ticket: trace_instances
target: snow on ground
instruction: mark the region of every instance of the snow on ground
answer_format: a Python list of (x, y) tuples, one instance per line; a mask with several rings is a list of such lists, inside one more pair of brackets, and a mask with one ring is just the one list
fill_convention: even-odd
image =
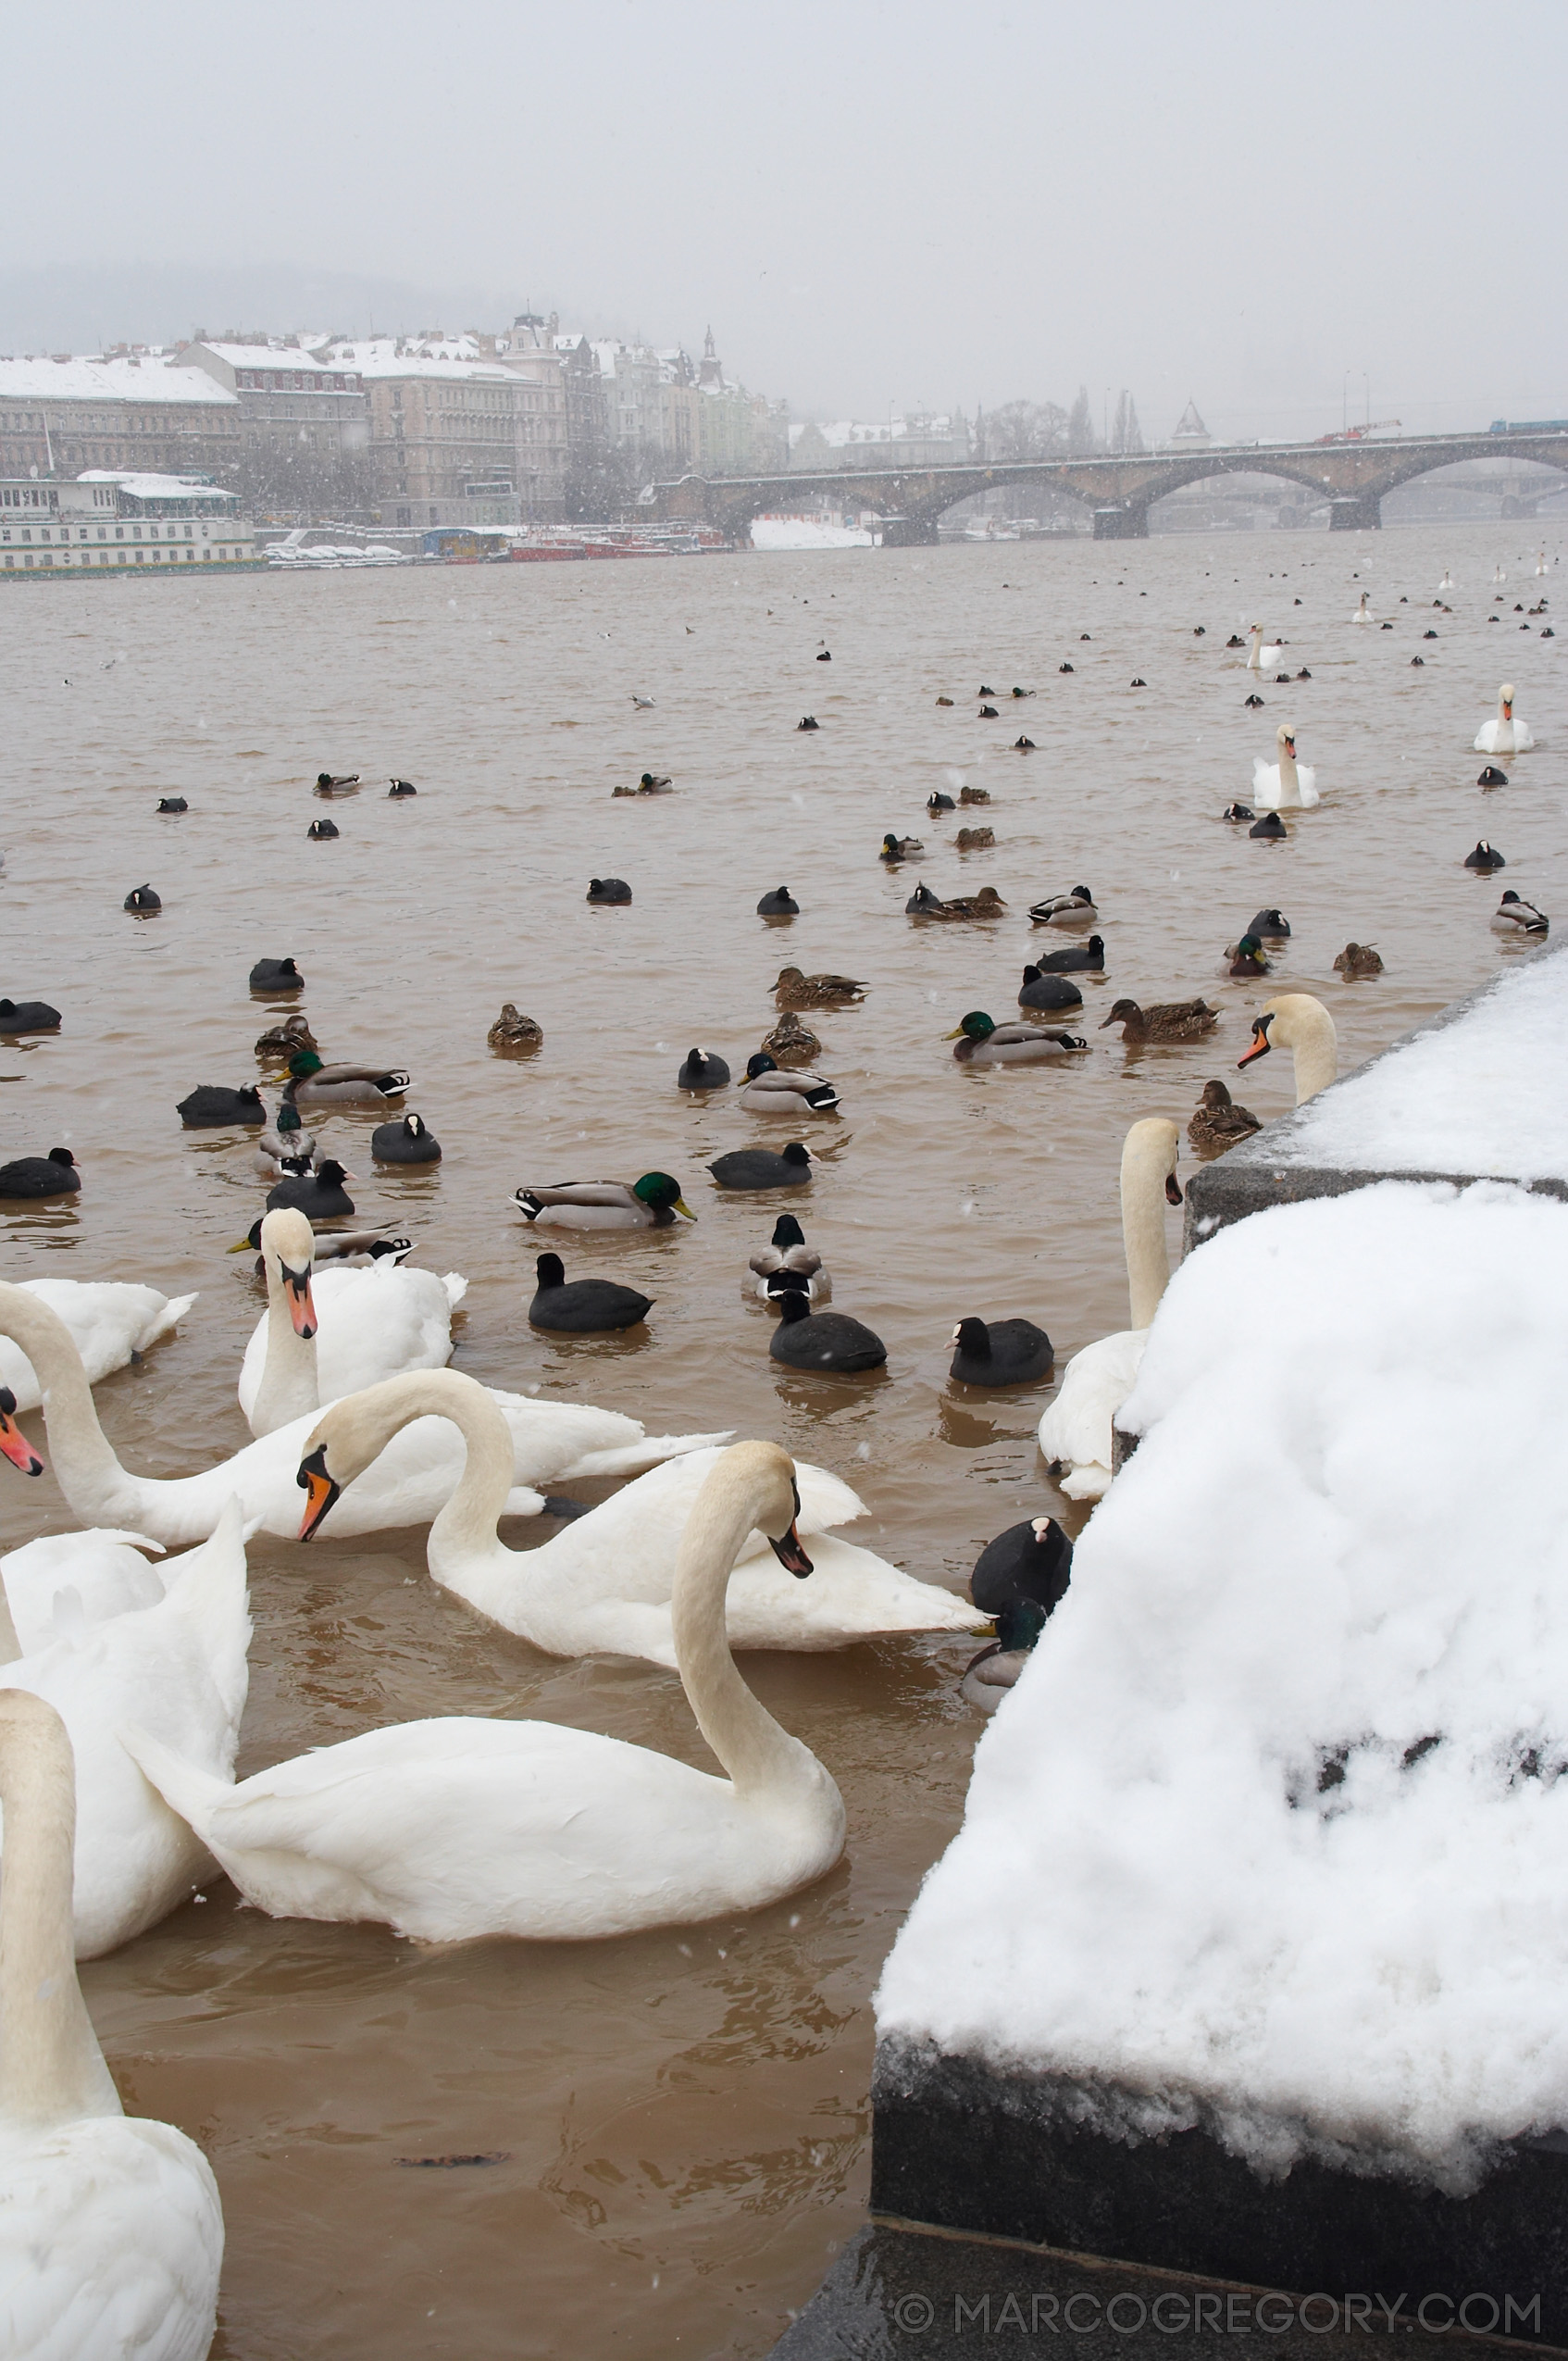
[(869, 547), (874, 544), (871, 531), (856, 527), (821, 523), (802, 518), (754, 518), (751, 530), (753, 547), (768, 551), (790, 551)]
[(877, 1999), (881, 2036), (1042, 2074), (1046, 2102), (1126, 2137), (1200, 2122), (1267, 2173), (1308, 2151), (1371, 2170), (1392, 2165), (1457, 2191), (1474, 2184), (1496, 2139), (1568, 2125), (1568, 1205), (1488, 1181), (1469, 1190), (1392, 1181), (1251, 1217), (1198, 1248), (1171, 1281), (1123, 1421), (1145, 1438), (1076, 1546), (1072, 1585), (1023, 1678), (979, 1743), (964, 1828), (925, 1884), (886, 1967)]
[(1463, 1016), (1440, 1029), (1419, 1035), (1316, 1098), (1269, 1135), (1266, 1157), (1277, 1163), (1508, 1177), (1523, 1180), (1568, 1176), (1568, 962), (1560, 955), (1537, 956), (1498, 981)]

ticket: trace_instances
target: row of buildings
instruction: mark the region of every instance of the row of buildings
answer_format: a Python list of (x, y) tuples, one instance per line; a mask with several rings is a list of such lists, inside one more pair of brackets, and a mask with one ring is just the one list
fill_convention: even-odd
[(395, 527), (503, 524), (617, 512), (656, 474), (778, 472), (790, 464), (787, 413), (727, 378), (709, 332), (703, 357), (563, 334), (557, 318), (521, 314), (505, 333), (298, 339), (199, 336), (175, 349), (118, 349), (104, 355), (0, 358), (0, 479), (61, 479), (101, 469), (204, 477), (236, 493), (255, 516), (291, 521), (355, 516)]

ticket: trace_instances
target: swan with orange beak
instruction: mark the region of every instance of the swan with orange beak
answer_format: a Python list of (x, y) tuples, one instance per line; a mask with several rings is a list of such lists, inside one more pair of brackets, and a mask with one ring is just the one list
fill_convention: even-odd
[(1322, 1002), (1308, 993), (1287, 993), (1268, 1001), (1253, 1022), (1251, 1045), (1238, 1062), (1238, 1070), (1268, 1054), (1273, 1047), (1288, 1048), (1293, 1056), (1298, 1106), (1337, 1080), (1337, 1032), (1331, 1014)]
[(0, 1386), (0, 1452), (27, 1476), (36, 1477), (44, 1472), (44, 1464), (16, 1423), (17, 1397), (9, 1388)]

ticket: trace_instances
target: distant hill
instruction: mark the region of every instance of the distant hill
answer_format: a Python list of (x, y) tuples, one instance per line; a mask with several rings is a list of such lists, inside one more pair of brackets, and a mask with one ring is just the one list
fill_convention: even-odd
[(434, 288), (365, 275), (285, 266), (199, 267), (125, 264), (0, 269), (0, 354), (96, 351), (112, 343), (166, 344), (185, 339), (199, 328), (215, 336), (226, 329), (368, 333), (370, 330), (397, 331), (507, 324), (526, 299), (455, 282)]

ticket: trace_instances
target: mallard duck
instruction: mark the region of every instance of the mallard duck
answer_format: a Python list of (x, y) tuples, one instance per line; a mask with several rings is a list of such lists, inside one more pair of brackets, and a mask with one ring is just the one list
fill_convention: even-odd
[(372, 1133), (371, 1153), (376, 1161), (388, 1164), (424, 1165), (442, 1161), (441, 1144), (429, 1131), (419, 1115), (412, 1112), (402, 1118), (378, 1127)]
[(760, 1043), (761, 1050), (772, 1056), (778, 1066), (797, 1069), (807, 1065), (821, 1053), (821, 1042), (792, 1010), (787, 1009)]
[(320, 1105), (380, 1104), (402, 1097), (411, 1085), (411, 1077), (403, 1070), (371, 1068), (344, 1064), (325, 1065), (315, 1051), (301, 1051), (289, 1060), (290, 1078), (283, 1093), (286, 1102)]
[(707, 1167), (719, 1187), (738, 1191), (764, 1191), (778, 1188), (793, 1188), (807, 1185), (812, 1178), (812, 1158), (803, 1143), (790, 1142), (780, 1154), (766, 1149), (749, 1149), (728, 1152)]
[(993, 848), (995, 843), (994, 831), (989, 825), (976, 828), (963, 828), (958, 831), (954, 841), (956, 849), (963, 851)]
[(671, 1228), (678, 1216), (693, 1222), (697, 1218), (683, 1200), (679, 1183), (666, 1173), (654, 1171), (643, 1174), (635, 1184), (614, 1182), (570, 1183), (518, 1188), (512, 1201), (529, 1223), (583, 1230), (619, 1230)]
[(598, 1278), (566, 1282), (562, 1259), (552, 1252), (536, 1257), (536, 1290), (527, 1315), (531, 1326), (554, 1333), (589, 1334), (622, 1330), (641, 1323), (655, 1301), (628, 1287)]
[(756, 914), (765, 918), (799, 916), (800, 906), (791, 894), (787, 885), (782, 885), (765, 893), (756, 904)]
[(23, 1157), (0, 1166), (0, 1199), (41, 1199), (75, 1193), (81, 1190), (81, 1176), (70, 1150), (60, 1145), (50, 1150), (46, 1157)]
[(1195, 1152), (1212, 1159), (1262, 1128), (1258, 1118), (1249, 1110), (1234, 1103), (1224, 1081), (1213, 1080), (1205, 1084), (1199, 1105), (1188, 1125), (1187, 1136)]
[(286, 1168), (293, 1168), (302, 1158), (307, 1167), (316, 1153), (316, 1136), (304, 1127), (297, 1107), (286, 1101), (280, 1106), (275, 1121), (261, 1132), (255, 1143), (254, 1160), (257, 1170), (266, 1178), (278, 1178)]
[(502, 1054), (534, 1051), (541, 1045), (544, 1039), (541, 1027), (531, 1017), (521, 1014), (514, 1003), (504, 1003), (500, 1015), (489, 1030), (486, 1042), (492, 1050)]
[(934, 702), (940, 707), (952, 707), (955, 702), (952, 697), (945, 695), (939, 695)]
[(1504, 933), (1544, 937), (1549, 930), (1549, 918), (1537, 907), (1524, 901), (1513, 890), (1505, 890), (1491, 922), (1493, 928)]
[(672, 791), (672, 781), (668, 776), (655, 775), (646, 770), (640, 777), (637, 791), (640, 794), (658, 794)]
[(357, 789), (360, 782), (358, 774), (346, 774), (335, 775), (324, 770), (318, 774), (315, 785), (315, 792), (320, 794), (344, 793)]
[(7, 998), (0, 998), (0, 1034), (10, 1036), (56, 1031), (61, 1026), (61, 1013), (43, 1001), (15, 1002)]
[(960, 1063), (977, 1067), (1041, 1062), (1054, 1058), (1064, 1052), (1082, 1052), (1088, 1043), (1069, 1033), (1031, 1025), (1013, 1023), (998, 1027), (986, 1012), (971, 1011), (946, 1038), (956, 1043), (952, 1056)]
[(1116, 1001), (1100, 1029), (1120, 1024), (1124, 1043), (1188, 1043), (1202, 1040), (1216, 1028), (1219, 1015), (1200, 997), (1179, 1004), (1154, 1004), (1145, 1010), (1128, 997)]
[(305, 987), (305, 979), (292, 956), (283, 959), (264, 958), (257, 961), (249, 972), (248, 984), (252, 992), (274, 994), (302, 991)]
[(253, 1084), (234, 1090), (220, 1086), (199, 1085), (175, 1108), (186, 1129), (197, 1129), (265, 1124), (268, 1117), (258, 1088)]
[(743, 1301), (758, 1300), (777, 1310), (781, 1296), (791, 1289), (805, 1292), (809, 1308), (814, 1310), (831, 1300), (831, 1278), (819, 1254), (807, 1245), (797, 1219), (791, 1215), (781, 1215), (776, 1222), (769, 1244), (751, 1256), (740, 1284)]
[(340, 831), (335, 823), (326, 817), (319, 817), (311, 823), (307, 831), (307, 841), (321, 842), (337, 840), (340, 836)]
[(1043, 972), (1040, 968), (1030, 965), (1025, 967), (1017, 1001), (1018, 1007), (1050, 1012), (1082, 1007), (1083, 998), (1081, 991), (1064, 975)]
[[(326, 1266), (351, 1268), (367, 1268), (383, 1261), (400, 1265), (415, 1249), (416, 1243), (405, 1235), (364, 1230), (315, 1234), (312, 1268)], [(233, 1255), (249, 1249), (256, 1255), (255, 1276), (266, 1277), (266, 1267), (261, 1255), (262, 1216), (257, 1218), (245, 1236), (227, 1250)]]
[(953, 1380), (977, 1387), (992, 1388), (1035, 1382), (1053, 1366), (1053, 1349), (1047, 1332), (1025, 1317), (989, 1322), (971, 1316), (961, 1320), (952, 1330), (953, 1353), (949, 1374)]
[(1384, 972), (1384, 962), (1375, 947), (1350, 942), (1333, 962), (1335, 971), (1347, 981), (1372, 978)]
[(692, 1047), (678, 1072), (677, 1088), (689, 1091), (709, 1091), (728, 1086), (731, 1079), (729, 1067), (722, 1057), (705, 1052), (699, 1047)]
[(795, 1118), (831, 1112), (840, 1105), (834, 1085), (814, 1070), (781, 1071), (769, 1053), (760, 1051), (750, 1057), (737, 1103), (755, 1113)]
[(910, 837), (901, 838), (889, 831), (884, 837), (879, 856), (883, 861), (892, 864), (922, 854), (925, 850), (922, 842)]
[(626, 881), (617, 878), (595, 878), (591, 879), (586, 899), (589, 903), (600, 906), (628, 906), (632, 900), (631, 889)]
[(268, 1193), (266, 1202), (266, 1212), (287, 1208), (304, 1213), (312, 1222), (352, 1216), (356, 1209), (343, 1183), (355, 1178), (334, 1158), (323, 1159), (313, 1170), (296, 1171), (286, 1169)]
[(813, 1372), (851, 1375), (886, 1365), (887, 1348), (874, 1331), (853, 1317), (835, 1311), (811, 1312), (805, 1289), (788, 1288), (778, 1299), (779, 1321), (769, 1341), (769, 1357), (793, 1368)]
[(1504, 856), (1492, 846), (1487, 840), (1479, 840), (1474, 850), (1466, 856), (1462, 865), (1468, 869), (1479, 872), (1489, 872), (1507, 865)]
[(1035, 696), (1036, 692), (1031, 689), (1027, 690), (1014, 684), (1011, 692), (1012, 696), (1015, 701)]
[(1032, 923), (1066, 925), (1094, 921), (1099, 914), (1089, 888), (1079, 884), (1067, 893), (1046, 897), (1028, 907)]
[(268, 1029), (258, 1036), (254, 1045), (255, 1053), (259, 1058), (271, 1059), (280, 1056), (285, 1061), (301, 1050), (318, 1050), (319, 1044), (312, 1031), (307, 1018), (302, 1011), (297, 1011), (281, 1022)]
[(1097, 932), (1081, 943), (1071, 943), (1059, 950), (1042, 955), (1034, 964), (1034, 972), (1042, 975), (1063, 975), (1079, 972), (1102, 973), (1105, 966), (1103, 939)]
[(1017, 1681), (1049, 1618), (1070, 1585), (1072, 1545), (1053, 1518), (1039, 1518), (1008, 1529), (983, 1550), (969, 1580), (975, 1605), (993, 1618), (998, 1637), (968, 1663), (959, 1687), (965, 1701), (986, 1714), (993, 1713)]
[(1272, 963), (1264, 956), (1262, 942), (1255, 934), (1249, 932), (1240, 937), (1237, 943), (1226, 947), (1227, 972), (1233, 978), (1254, 978), (1272, 972)]
[(984, 887), (974, 896), (956, 897), (945, 901), (929, 894), (922, 884), (906, 906), (906, 916), (958, 922), (999, 917), (1008, 907), (995, 888)]
[(959, 802), (962, 806), (987, 806), (991, 800), (989, 791), (964, 785), (960, 792)]
[(786, 967), (780, 970), (774, 988), (775, 1005), (781, 1010), (833, 1006), (861, 1000), (866, 989), (865, 982), (833, 973), (803, 974), (798, 967)]
[(151, 915), (162, 910), (161, 898), (149, 884), (144, 883), (128, 893), (122, 906), (127, 912), (137, 915)]

